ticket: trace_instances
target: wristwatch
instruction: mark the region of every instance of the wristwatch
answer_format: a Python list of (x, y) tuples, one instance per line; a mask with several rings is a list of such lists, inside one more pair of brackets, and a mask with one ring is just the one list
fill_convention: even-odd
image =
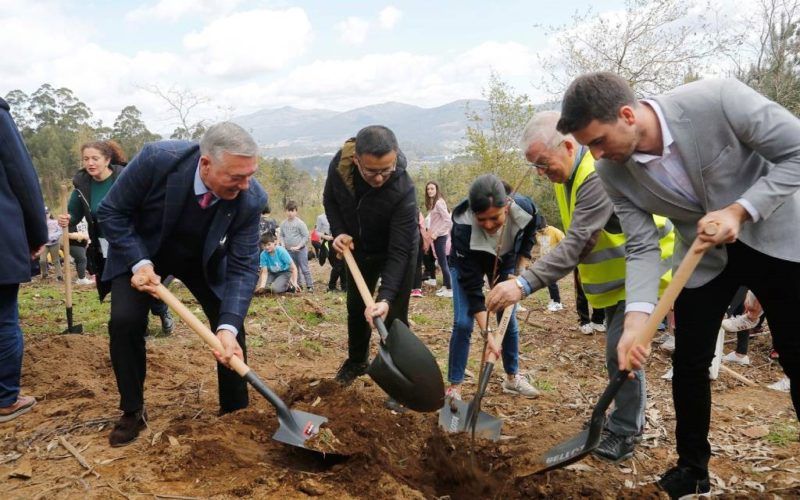
[(525, 282), (524, 282), (522, 277), (517, 277), (514, 281), (517, 286), (520, 290), (523, 298), (527, 296)]

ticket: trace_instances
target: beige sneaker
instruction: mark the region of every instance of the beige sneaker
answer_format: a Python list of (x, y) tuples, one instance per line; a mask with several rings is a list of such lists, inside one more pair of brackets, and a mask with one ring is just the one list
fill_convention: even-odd
[(504, 393), (517, 394), (529, 398), (535, 398), (540, 395), (540, 392), (528, 382), (527, 378), (519, 374), (516, 374), (513, 382), (505, 378), (502, 384), (502, 389)]

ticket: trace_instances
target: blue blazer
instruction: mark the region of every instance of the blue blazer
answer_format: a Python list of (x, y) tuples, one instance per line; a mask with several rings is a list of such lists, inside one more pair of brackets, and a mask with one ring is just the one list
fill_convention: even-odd
[(31, 251), (38, 248), (48, 240), (43, 198), (37, 175), (21, 136), (9, 112), (9, 107), (5, 100), (0, 99), (0, 215), (0, 257), (0, 285), (15, 284), (30, 281), (31, 273)]
[[(126, 167), (98, 208), (98, 219), (103, 232), (109, 243), (109, 252), (103, 275), (103, 280), (110, 280), (131, 271), (132, 266), (143, 259), (152, 259), (163, 245), (181, 245), (180, 241), (169, 239), (191, 190), (200, 156), (199, 144), (187, 141), (162, 141), (145, 145)], [(267, 195), (258, 182), (252, 179), (248, 191), (241, 192), (234, 200), (218, 200), (219, 205), (208, 231), (202, 251), (203, 273), (211, 289), (221, 301), (219, 324), (231, 324), (241, 330), (256, 284), (258, 271), (258, 246), (260, 213), (267, 202)]]

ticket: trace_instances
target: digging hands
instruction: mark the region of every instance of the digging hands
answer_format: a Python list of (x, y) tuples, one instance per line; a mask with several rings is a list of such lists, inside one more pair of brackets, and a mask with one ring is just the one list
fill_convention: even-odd
[(333, 247), (339, 255), (344, 252), (345, 248), (349, 248), (351, 251), (354, 250), (353, 238), (350, 235), (342, 233), (336, 237), (333, 241)]
[(698, 248), (698, 251), (704, 251), (710, 247), (727, 243), (732, 243), (737, 240), (740, 229), (743, 222), (750, 220), (750, 216), (746, 209), (738, 203), (734, 203), (720, 210), (710, 212), (700, 219), (697, 224), (697, 235), (700, 240), (706, 244)]
[(244, 359), (242, 350), (236, 339), (236, 335), (232, 331), (224, 329), (219, 329), (216, 334), (217, 338), (223, 346), (224, 353), (214, 350), (213, 353), (218, 362), (231, 369), (230, 362), (231, 358), (235, 356), (242, 360)]
[(486, 298), (486, 303), (487, 309), (491, 312), (495, 312), (500, 311), (511, 305), (518, 303), (522, 298), (522, 292), (514, 280), (506, 280), (494, 286), (488, 294)]
[(155, 289), (161, 282), (160, 276), (155, 273), (152, 265), (144, 265), (137, 270), (133, 275), (131, 279), (131, 283), (132, 287), (141, 292), (148, 293), (158, 299)]
[(636, 343), (636, 339), (640, 337), (640, 333), (644, 328), (649, 316), (647, 313), (636, 311), (631, 311), (625, 314), (624, 325), (624, 330), (617, 347), (617, 353), (620, 370), (630, 370), (629, 379), (634, 377), (633, 371), (641, 369), (644, 365), (651, 350), (648, 346), (643, 346)]
[(367, 306), (365, 310), (365, 316), (371, 328), (375, 328), (373, 318), (380, 317), (384, 322), (386, 318), (389, 311), (389, 304), (381, 301), (376, 303), (371, 306)]

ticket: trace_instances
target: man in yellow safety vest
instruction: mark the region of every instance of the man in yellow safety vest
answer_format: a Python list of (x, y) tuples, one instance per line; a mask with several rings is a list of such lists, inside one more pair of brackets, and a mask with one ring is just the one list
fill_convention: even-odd
[[(625, 238), (611, 201), (595, 171), (593, 158), (588, 149), (579, 145), (572, 136), (560, 134), (555, 128), (561, 114), (554, 111), (536, 113), (524, 130), (521, 147), (527, 159), (538, 173), (553, 182), (561, 218), (566, 236), (557, 247), (525, 270), (517, 280), (500, 283), (487, 295), (487, 306), (490, 311), (500, 310), (537, 290), (556, 282), (577, 268), (586, 297), (593, 308), (605, 308), (607, 324), (606, 363), (610, 379), (618, 373), (617, 344), (622, 334), (625, 305)], [(595, 452), (598, 456), (616, 462), (630, 458), (642, 432), (645, 420), (646, 388), (644, 371), (636, 371), (635, 379), (623, 385), (615, 399), (615, 408), (608, 418), (603, 439)], [(674, 234), (671, 223), (663, 217), (654, 217), (660, 236), (662, 270), (660, 292), (664, 290), (671, 277)]]

